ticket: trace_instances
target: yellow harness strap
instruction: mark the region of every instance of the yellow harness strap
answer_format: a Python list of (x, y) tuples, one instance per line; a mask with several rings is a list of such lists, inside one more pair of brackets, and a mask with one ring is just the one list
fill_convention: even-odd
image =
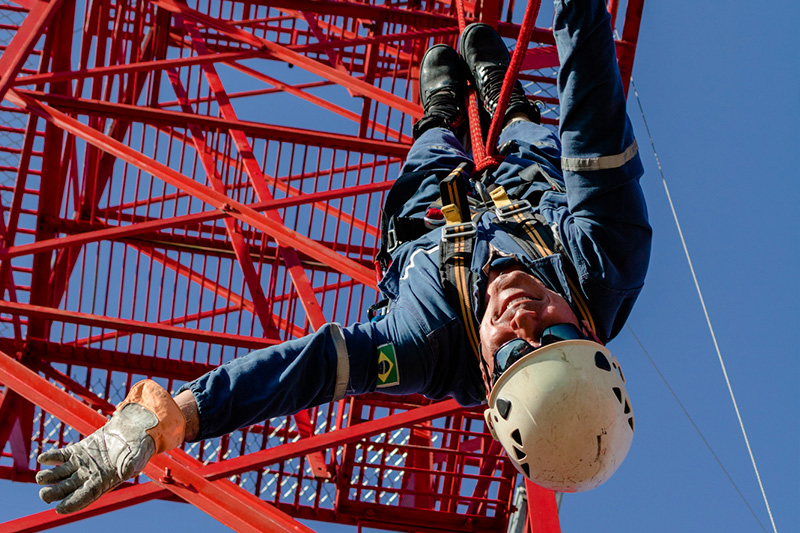
[[(526, 200), (511, 200), (502, 186), (498, 186), (489, 193), (496, 207), (497, 218), (511, 229), (509, 233), (528, 254), (535, 259), (542, 258), (559, 253), (553, 250), (556, 246), (555, 237), (550, 228), (544, 221), (540, 221), (533, 215), (530, 203)], [(576, 281), (578, 279), (572, 262), (566, 254), (562, 253), (567, 281), (574, 304), (579, 316), (595, 335), (596, 325), (579, 285)]]
[(460, 318), (465, 330), (469, 348), (478, 362), (487, 390), (489, 381), (488, 367), (481, 356), (478, 319), (472, 296), (472, 289), (476, 282), (477, 275), (471, 269), (477, 226), (472, 220), (466, 189), (466, 184), (462, 174), (464, 168), (458, 167), (440, 182), (440, 193), (442, 197), (442, 211), (447, 225), (443, 226), (439, 252), (439, 263), (440, 277), (446, 299)]

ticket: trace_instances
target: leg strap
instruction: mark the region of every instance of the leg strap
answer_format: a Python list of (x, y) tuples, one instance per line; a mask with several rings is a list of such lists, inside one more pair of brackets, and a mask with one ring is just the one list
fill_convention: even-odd
[(462, 164), (439, 183), (443, 206), (442, 210), (447, 222), (443, 229), (439, 252), (439, 262), (440, 278), (447, 301), (461, 319), (467, 338), (467, 347), (473, 354), (479, 364), (487, 390), (489, 382), (488, 367), (481, 356), (477, 311), (472, 295), (472, 289), (475, 285), (477, 276), (471, 269), (472, 258), (477, 230), (476, 224), (472, 220), (466, 190), (466, 183), (462, 175), (466, 166)]

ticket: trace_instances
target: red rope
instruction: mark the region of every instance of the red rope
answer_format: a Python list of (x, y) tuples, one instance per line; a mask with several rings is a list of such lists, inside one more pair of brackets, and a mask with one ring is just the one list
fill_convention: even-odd
[[(477, 93), (474, 85), (470, 85), (467, 96), (467, 111), (470, 129), (470, 136), (473, 155), (473, 161), (477, 164), (473, 172), (477, 175), (480, 170), (478, 163), (486, 161), (487, 155), (482, 134), (478, 104)], [(463, 34), (466, 27), (466, 18), (463, 4), (463, 0), (457, 0), (456, 5), (459, 28), (459, 34)]]
[[(541, 0), (530, 0), (527, 6), (516, 47), (504, 81), (495, 114), (491, 124), (486, 142), (483, 140), (479, 114), (477, 94), (474, 86), (470, 86), (468, 93), (468, 104), (467, 109), (470, 127), (470, 136), (475, 167), (474, 171), (476, 175), (485, 170), (492, 170), (500, 164), (502, 157), (496, 155), (496, 146), (498, 137), (503, 125), (504, 115), (507, 108), (511, 92), (515, 83), (535, 25), (535, 20), (540, 8)], [(461, 35), (466, 27), (466, 18), (463, 4), (463, 0), (455, 0), (459, 27), (459, 32)]]
[(527, 51), (529, 41), (533, 31), (541, 2), (541, 0), (530, 0), (527, 6), (520, 32), (502, 88), (496, 109), (489, 131), (486, 142), (488, 154), (492, 156), (496, 151), (497, 140), (503, 125), (505, 112), (509, 102), (511, 93), (517, 80), (524, 56)]

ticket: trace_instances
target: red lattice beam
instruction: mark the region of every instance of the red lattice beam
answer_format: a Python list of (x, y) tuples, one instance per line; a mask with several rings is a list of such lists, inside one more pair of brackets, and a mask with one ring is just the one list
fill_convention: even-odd
[(12, 89), (7, 96), (13, 103), (109, 153), (149, 173), (236, 218), (261, 230), (272, 234), (285, 245), (294, 247), (310, 255), (315, 255), (334, 269), (374, 289), (378, 285), (373, 271), (330, 250), (305, 236), (259, 214), (251, 208), (189, 178), (159, 162), (41, 103)]
[[(227, 526), (237, 531), (257, 533), (268, 531), (288, 533), (314, 533), (310, 529), (269, 505), (250, 493), (227, 480), (210, 481), (184, 464), (200, 463), (180, 450), (169, 454), (160, 454), (152, 458), (143, 473), (163, 487), (182, 499), (194, 505)], [(0, 380), (9, 388), (83, 434), (88, 435), (107, 422), (105, 417), (44, 379), (7, 354), (0, 352)], [(56, 511), (49, 511), (53, 516)]]
[(37, 42), (44, 32), (52, 18), (61, 6), (62, 0), (31, 0), (27, 5), (29, 13), (0, 58), (0, 102), (21, 70)]

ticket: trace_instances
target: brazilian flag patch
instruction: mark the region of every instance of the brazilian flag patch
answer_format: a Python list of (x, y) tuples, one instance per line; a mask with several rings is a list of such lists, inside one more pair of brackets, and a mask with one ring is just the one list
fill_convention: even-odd
[(377, 388), (389, 387), (399, 385), (400, 382), (396, 356), (393, 344), (389, 343), (378, 347), (378, 379)]

